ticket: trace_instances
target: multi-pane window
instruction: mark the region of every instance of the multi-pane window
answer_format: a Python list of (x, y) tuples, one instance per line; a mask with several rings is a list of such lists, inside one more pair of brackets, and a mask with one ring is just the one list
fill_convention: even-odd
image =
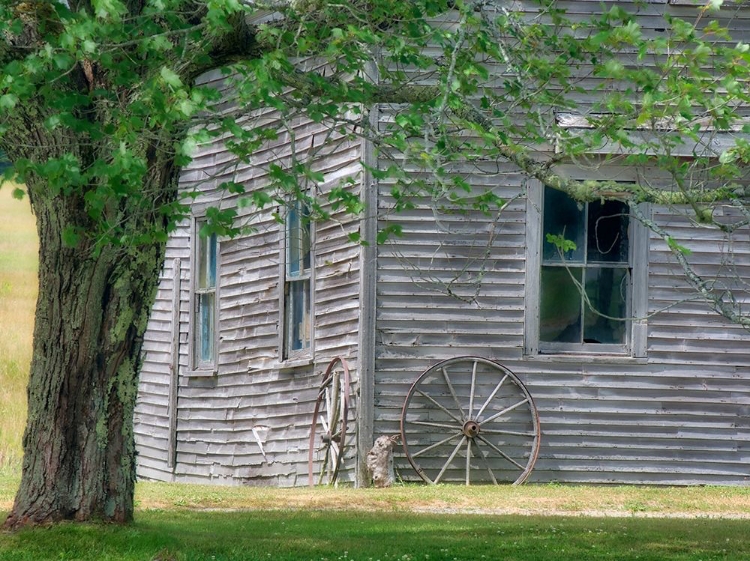
[(306, 354), (310, 350), (312, 337), (311, 296), (312, 270), (311, 237), (311, 221), (308, 207), (301, 201), (294, 201), (289, 206), (285, 221), (285, 251), (283, 317), (283, 355), (284, 359)]
[(623, 350), (628, 344), (629, 323), (626, 319), (631, 316), (631, 250), (630, 219), (627, 205), (617, 201), (578, 203), (563, 193), (546, 187), (544, 191), (540, 291), (539, 328), (539, 345), (542, 350), (606, 349)]
[(218, 254), (218, 242), (216, 234), (200, 235), (201, 228), (205, 225), (205, 221), (197, 220), (195, 226), (194, 295), (194, 306), (193, 361), (195, 369), (205, 369), (214, 367), (216, 362), (216, 326)]

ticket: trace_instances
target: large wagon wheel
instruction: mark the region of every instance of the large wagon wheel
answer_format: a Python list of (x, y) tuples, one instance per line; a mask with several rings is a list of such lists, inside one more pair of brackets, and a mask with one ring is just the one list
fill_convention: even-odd
[(308, 484), (314, 486), (314, 467), (316, 452), (322, 458), (317, 484), (335, 485), (346, 446), (347, 422), (349, 411), (350, 377), (349, 368), (345, 359), (336, 357), (329, 364), (324, 374), (314, 409), (309, 440), (308, 471)]
[(409, 462), (423, 480), (429, 483), (460, 481), (466, 484), (510, 482), (520, 485), (527, 479), (537, 459), (540, 442), (540, 426), (537, 409), (526, 387), (511, 371), (497, 363), (481, 357), (457, 357), (439, 363), (426, 370), (411, 386), (403, 406), (401, 420), (401, 436), (404, 451)]

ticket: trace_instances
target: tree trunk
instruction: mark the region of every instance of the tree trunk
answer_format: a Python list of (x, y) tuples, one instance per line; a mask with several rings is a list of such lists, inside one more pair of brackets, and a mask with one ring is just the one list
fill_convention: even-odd
[[(136, 397), (142, 340), (164, 259), (164, 243), (155, 241), (126, 245), (96, 244), (93, 236), (82, 236), (75, 248), (64, 244), (62, 232), (70, 226), (92, 233), (92, 222), (86, 211), (85, 193), (94, 187), (70, 195), (52, 194), (48, 186), (32, 179), (27, 185), (39, 232), (39, 288), (34, 335), (34, 345), (28, 389), (28, 419), (23, 441), (24, 454), (22, 478), (12, 511), (4, 524), (7, 529), (66, 520), (102, 520), (122, 523), (132, 520), (135, 473), (135, 451), (132, 420)], [(166, 232), (167, 220), (158, 209), (174, 200), (176, 193), (176, 171), (167, 158), (160, 162), (149, 157), (149, 173), (140, 191), (151, 196), (125, 198), (109, 205), (126, 232)]]
[(68, 519), (79, 520), (99, 519), (126, 523), (132, 519), (135, 461), (132, 415), (135, 404), (141, 342), (163, 258), (161, 247), (154, 246), (127, 256), (125, 250), (109, 247), (93, 257), (90, 244), (80, 244), (74, 248), (65, 247), (60, 241), (59, 208), (36, 209), (40, 240), (39, 293), (34, 334), (34, 347), (28, 391), (28, 420), (23, 442), (24, 456), (22, 481), (12, 511), (5, 524), (9, 528)]

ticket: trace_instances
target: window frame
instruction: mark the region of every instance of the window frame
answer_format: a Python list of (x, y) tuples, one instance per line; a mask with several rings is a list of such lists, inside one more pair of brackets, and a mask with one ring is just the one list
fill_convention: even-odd
[[(290, 269), (290, 231), (289, 216), (293, 207), (302, 215), (306, 204), (303, 200), (299, 199), (290, 200), (284, 211), (284, 221), (281, 225), (280, 246), (279, 287), (279, 339), (278, 350), (281, 363), (288, 365), (297, 363), (304, 364), (309, 363), (314, 355), (315, 279), (315, 231), (314, 222), (308, 218), (307, 227), (307, 234), (309, 241), (308, 257), (309, 263), (308, 267), (300, 273), (293, 275)], [(306, 292), (308, 323), (307, 329), (308, 335), (307, 346), (299, 349), (289, 349), (292, 337), (292, 325), (287, 316), (287, 309), (292, 301), (291, 294), (292, 285), (305, 282), (309, 285)], [(304, 220), (299, 220), (300, 227), (304, 226)]]
[[(221, 243), (219, 236), (215, 234), (205, 237), (200, 237), (200, 229), (207, 221), (205, 215), (197, 215), (192, 218), (191, 231), (191, 272), (190, 295), (190, 334), (189, 345), (190, 367), (189, 376), (213, 376), (218, 372), (219, 331), (219, 303), (220, 299)], [(204, 360), (199, 356), (200, 348), (199, 335), (200, 337), (202, 323), (199, 307), (202, 294), (214, 294), (211, 333), (211, 360)], [(215, 247), (215, 258), (214, 285), (210, 287), (200, 287), (200, 267), (202, 244), (214, 239)]]
[[(542, 356), (603, 356), (601, 355), (640, 358), (647, 356), (648, 275), (648, 230), (631, 213), (629, 221), (629, 238), (628, 267), (630, 275), (626, 306), (628, 317), (624, 344), (544, 342), (540, 340), (541, 286), (544, 235), (543, 198), (544, 186), (538, 180), (529, 180), (527, 187), (527, 215), (526, 232), (527, 248), (525, 307), (524, 353), (527, 357)], [(644, 204), (639, 208), (646, 217), (650, 214), (650, 205)], [(570, 264), (579, 269), (579, 264)]]

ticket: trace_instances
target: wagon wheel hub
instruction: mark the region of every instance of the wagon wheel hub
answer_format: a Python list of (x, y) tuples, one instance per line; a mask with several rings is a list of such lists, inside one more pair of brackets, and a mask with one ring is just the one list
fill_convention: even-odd
[(469, 420), (464, 423), (462, 430), (464, 435), (470, 438), (475, 438), (479, 434), (480, 430), (480, 426), (478, 422), (473, 420)]

